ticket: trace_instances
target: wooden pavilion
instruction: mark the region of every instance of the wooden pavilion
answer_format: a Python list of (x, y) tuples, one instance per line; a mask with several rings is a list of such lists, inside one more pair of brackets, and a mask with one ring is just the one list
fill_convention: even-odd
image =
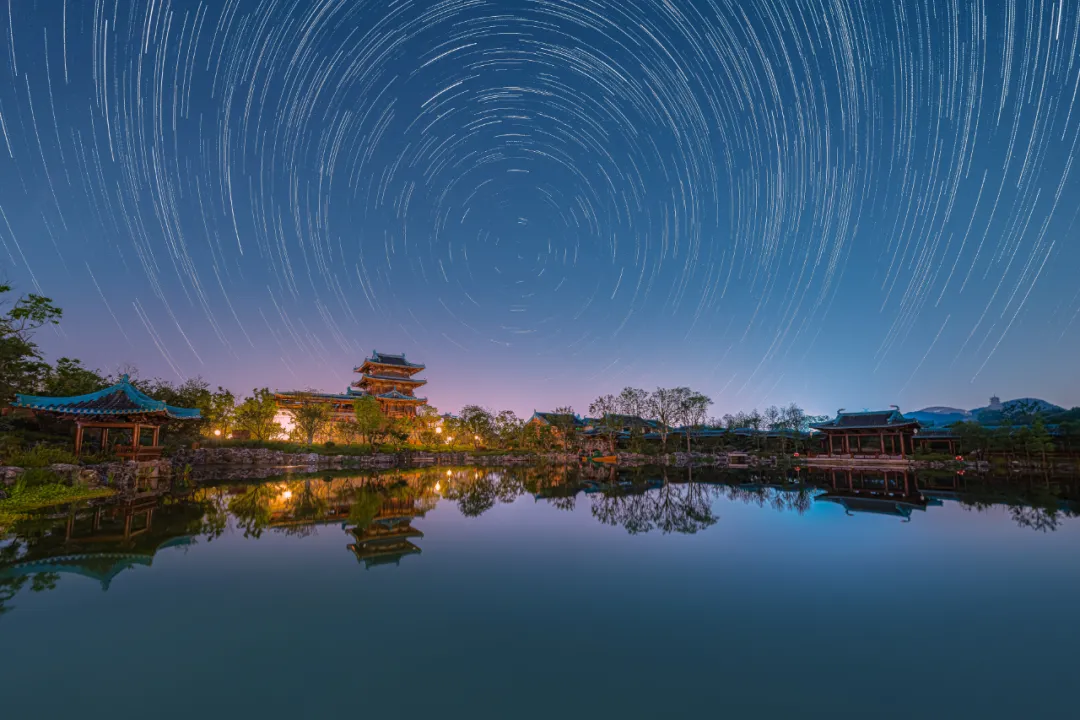
[(895, 405), (891, 410), (847, 413), (841, 409), (833, 420), (811, 426), (824, 435), (824, 454), (830, 457), (839, 457), (855, 459), (903, 459), (914, 452), (914, 436), (921, 426), (919, 422), (904, 417)]
[[(161, 427), (173, 420), (196, 420), (201, 418), (200, 410), (175, 407), (149, 397), (133, 386), (125, 373), (117, 384), (93, 393), (67, 397), (57, 397), (18, 395), (12, 405), (18, 408), (26, 408), (36, 413), (72, 421), (76, 424), (75, 447), (76, 457), (81, 453), (87, 429), (99, 431), (100, 447), (103, 452), (110, 450), (120, 457), (133, 460), (151, 460), (160, 457), (162, 449), (159, 443)], [(110, 432), (130, 431), (130, 441), (109, 446)]]

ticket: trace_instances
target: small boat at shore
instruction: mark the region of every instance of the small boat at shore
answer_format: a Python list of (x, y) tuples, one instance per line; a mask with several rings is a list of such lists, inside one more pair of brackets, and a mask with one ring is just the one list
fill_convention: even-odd
[(581, 462), (589, 462), (605, 464), (617, 464), (617, 457), (613, 455), (609, 456), (581, 456)]

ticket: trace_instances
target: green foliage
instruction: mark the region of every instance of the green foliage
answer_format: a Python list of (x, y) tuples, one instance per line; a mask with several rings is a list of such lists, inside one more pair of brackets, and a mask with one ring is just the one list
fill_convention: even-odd
[(359, 529), (363, 529), (369, 526), (383, 505), (383, 497), (376, 489), (364, 487), (360, 490), (350, 507), (349, 516), (349, 523), (356, 525)]
[(205, 415), (211, 401), (211, 394), (208, 383), (201, 378), (195, 377), (178, 384), (160, 379), (148, 381), (135, 381), (135, 385), (144, 393), (155, 399), (177, 407), (199, 409), (204, 416), (203, 420), (176, 422), (170, 423), (164, 427), (162, 432), (166, 442), (179, 440), (188, 443), (198, 440), (203, 433), (207, 423)]
[(271, 440), (282, 432), (282, 428), (275, 420), (278, 408), (276, 400), (272, 392), (267, 388), (253, 390), (252, 395), (245, 399), (235, 411), (235, 425), (238, 430), (248, 433), (253, 440), (264, 441)]
[(459, 418), (461, 430), (464, 434), (463, 441), (472, 443), (475, 449), (479, 448), (494, 435), (494, 420), (491, 413), (483, 407), (476, 405), (467, 405), (462, 408)]
[(207, 435), (218, 437), (228, 437), (232, 431), (236, 413), (236, 399), (232, 392), (224, 389), (219, 386), (216, 392), (210, 393), (205, 406), (200, 408), (204, 417)]
[(28, 450), (14, 453), (6, 457), (5, 463), (10, 466), (26, 468), (43, 468), (53, 464), (77, 464), (78, 461), (73, 454), (65, 449), (42, 445), (38, 445)]
[[(34, 294), (28, 294), (14, 301), (7, 310), (0, 315), (0, 405), (7, 405), (17, 393), (30, 393), (39, 389), (49, 369), (43, 360), (38, 347), (32, 340), (35, 331), (46, 325), (58, 325), (63, 311), (54, 305), (49, 298)], [(0, 283), (0, 297), (9, 293), (13, 290), (10, 285)], [(0, 303), (1, 312), (6, 303)]]
[(49, 369), (45, 377), (42, 390), (44, 394), (52, 396), (71, 396), (87, 394), (103, 389), (111, 384), (110, 379), (96, 370), (92, 370), (84, 367), (80, 360), (65, 357), (61, 357), (56, 362), (55, 366)]
[(292, 412), (294, 426), (308, 445), (313, 445), (315, 436), (322, 433), (330, 421), (331, 407), (325, 403), (319, 402), (308, 394), (300, 399), (300, 406)]
[(373, 396), (365, 396), (354, 402), (354, 412), (357, 432), (364, 442), (371, 444), (381, 440), (384, 436), (388, 428), (388, 419), (383, 413), (378, 401)]

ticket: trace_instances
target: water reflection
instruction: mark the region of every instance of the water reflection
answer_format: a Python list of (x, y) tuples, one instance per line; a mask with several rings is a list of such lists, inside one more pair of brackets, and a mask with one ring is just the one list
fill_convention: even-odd
[(631, 533), (695, 534), (719, 523), (723, 501), (744, 503), (783, 512), (806, 513), (816, 506), (839, 505), (848, 516), (877, 515), (907, 523), (916, 515), (951, 502), (975, 512), (1004, 507), (1017, 526), (1047, 533), (1080, 514), (1077, 478), (1020, 477), (996, 478), (949, 473), (919, 474), (903, 471), (772, 469), (760, 471), (718, 471), (570, 466), (509, 468), (430, 468), (365, 474), (349, 471), (303, 477), (286, 476), (264, 480), (195, 485), (178, 480), (169, 485), (134, 487), (117, 497), (40, 512), (8, 529), (0, 545), (0, 614), (10, 609), (12, 600), (20, 591), (41, 592), (55, 588), (64, 575), (79, 575), (95, 580), (104, 592), (124, 570), (150, 565), (163, 549), (213, 541), (229, 532), (255, 541), (270, 532), (303, 538), (327, 529), (344, 534), (344, 546), (365, 569), (401, 564), (405, 558), (421, 554), (424, 532), (416, 525), (443, 500), (469, 519), (480, 516), (501, 505), (527, 497), (556, 511), (571, 512), (586, 506), (592, 519)]

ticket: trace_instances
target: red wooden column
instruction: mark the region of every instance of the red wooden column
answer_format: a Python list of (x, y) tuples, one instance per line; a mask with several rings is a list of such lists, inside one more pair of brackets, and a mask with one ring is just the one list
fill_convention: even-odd
[(75, 444), (75, 456), (77, 457), (80, 455), (83, 438), (83, 427), (80, 422), (76, 427)]
[(885, 455), (885, 449), (884, 438), (885, 436), (883, 432), (880, 432), (879, 435), (880, 447), (880, 451), (881, 455)]

